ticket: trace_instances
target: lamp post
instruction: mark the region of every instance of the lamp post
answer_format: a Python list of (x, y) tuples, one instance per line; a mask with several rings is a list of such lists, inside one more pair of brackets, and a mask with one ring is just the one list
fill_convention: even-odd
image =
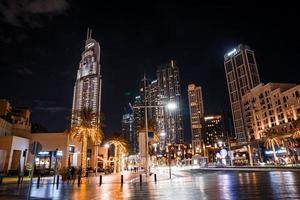
[[(133, 106), (129, 105), (134, 109), (139, 109), (144, 108), (145, 110), (145, 138), (146, 146), (145, 144), (146, 150), (145, 170), (146, 174), (148, 174), (149, 166), (148, 159), (149, 155), (148, 142), (148, 119), (147, 112), (148, 108), (167, 108), (169, 110), (175, 110), (177, 108), (177, 104), (174, 102), (170, 102), (165, 105), (160, 105), (154, 106), (146, 105), (146, 101), (144, 106)], [(165, 133), (163, 131), (161, 134), (165, 135)]]

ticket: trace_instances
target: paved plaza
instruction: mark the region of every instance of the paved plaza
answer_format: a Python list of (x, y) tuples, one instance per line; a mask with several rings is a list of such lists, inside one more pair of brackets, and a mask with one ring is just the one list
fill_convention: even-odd
[[(103, 183), (99, 187), (99, 177), (90, 177), (82, 180), (82, 183), (78, 187), (77, 182), (73, 183), (63, 183), (59, 185), (58, 190), (52, 183), (52, 178), (43, 178), (40, 185), (39, 189), (37, 189), (36, 181), (33, 185), (31, 195), (32, 199), (87, 199), (91, 200), (98, 199), (175, 199), (274, 199), (300, 199), (300, 173), (291, 171), (218, 171), (206, 171), (195, 169), (177, 170), (172, 168), (172, 179), (169, 179), (168, 168), (157, 170), (157, 182), (154, 182), (154, 175), (148, 176), (142, 175), (142, 185), (138, 173), (124, 173), (124, 184), (121, 185), (120, 174), (108, 175), (103, 176)], [(13, 182), (0, 185), (0, 199), (26, 199), (26, 195), (28, 190), (28, 183), (26, 182), (19, 186)]]

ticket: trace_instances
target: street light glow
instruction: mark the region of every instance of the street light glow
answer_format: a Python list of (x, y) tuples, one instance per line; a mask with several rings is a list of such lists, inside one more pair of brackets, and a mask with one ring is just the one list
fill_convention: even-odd
[(178, 107), (177, 106), (174, 102), (171, 102), (167, 104), (167, 108), (170, 110), (174, 110)]
[(165, 131), (162, 131), (160, 134), (160, 136), (164, 137), (166, 135)]
[(104, 146), (105, 148), (109, 148), (110, 145), (106, 143)]

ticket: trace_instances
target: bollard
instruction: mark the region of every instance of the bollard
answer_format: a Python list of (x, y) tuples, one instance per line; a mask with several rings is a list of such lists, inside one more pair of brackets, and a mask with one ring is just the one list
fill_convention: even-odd
[(140, 185), (142, 185), (142, 174), (140, 174)]
[(40, 182), (40, 175), (38, 175), (37, 184), (37, 188), (39, 188)]
[(80, 186), (81, 178), (80, 174), (79, 176), (78, 174), (78, 186)]
[(123, 175), (121, 175), (121, 184), (123, 184)]
[(0, 186), (3, 182), (3, 176), (0, 175)]
[(21, 176), (18, 176), (18, 179), (17, 184), (19, 185), (21, 181)]
[(59, 175), (57, 175), (57, 182), (56, 180), (57, 185), (56, 189), (58, 189), (59, 183)]
[(157, 176), (158, 175), (154, 174), (154, 178), (155, 184), (157, 181)]
[(102, 185), (102, 175), (100, 175), (99, 178), (99, 186)]

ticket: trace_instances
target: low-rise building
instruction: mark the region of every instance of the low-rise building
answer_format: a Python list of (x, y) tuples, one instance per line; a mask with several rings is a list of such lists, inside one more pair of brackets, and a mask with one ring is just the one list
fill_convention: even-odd
[(269, 83), (267, 84), (260, 84), (255, 87), (242, 97), (242, 103), (244, 111), (245, 117), (245, 123), (247, 127), (247, 131), (251, 139), (260, 139), (266, 137), (265, 130), (272, 128), (277, 130), (283, 133), (288, 133), (291, 128), (289, 123), (296, 120), (300, 118), (300, 85), (293, 84), (279, 83)]
[(11, 107), (9, 101), (4, 99), (0, 99), (0, 136), (17, 136), (26, 138), (30, 138), (31, 126), (30, 119), (31, 111), (29, 108), (23, 107)]

